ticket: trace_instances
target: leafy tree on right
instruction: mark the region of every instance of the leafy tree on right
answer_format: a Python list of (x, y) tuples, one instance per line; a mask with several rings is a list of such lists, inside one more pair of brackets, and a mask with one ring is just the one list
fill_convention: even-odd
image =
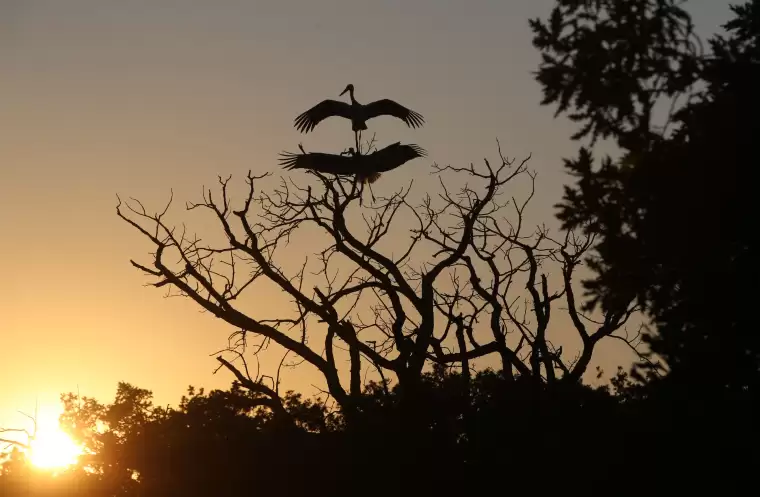
[[(750, 171), (760, 164), (755, 119), (760, 113), (760, 1), (754, 0), (732, 7), (733, 19), (723, 26), (727, 34), (710, 38), (707, 51), (695, 34), (689, 15), (673, 0), (558, 0), (548, 20), (533, 19), (530, 23), (542, 60), (536, 75), (544, 94), (543, 102), (582, 125), (574, 140), (590, 139), (590, 146), (581, 148), (576, 158), (564, 160), (566, 169), (577, 179), (567, 188), (557, 214), (565, 229), (582, 228), (597, 235), (598, 244), (589, 261), (595, 275), (583, 283), (589, 296), (587, 307), (609, 309), (637, 300), (651, 316), (655, 329), (648, 338), (652, 353), (664, 359), (669, 371), (657, 384), (681, 399), (746, 399), (756, 396), (760, 377), (760, 345), (753, 325), (754, 315), (750, 278), (756, 267), (750, 257), (756, 209), (750, 195)], [(620, 159), (605, 157), (597, 167), (591, 148), (598, 138), (615, 140), (623, 153)], [(650, 363), (642, 362), (635, 373), (654, 379), (661, 376)]]

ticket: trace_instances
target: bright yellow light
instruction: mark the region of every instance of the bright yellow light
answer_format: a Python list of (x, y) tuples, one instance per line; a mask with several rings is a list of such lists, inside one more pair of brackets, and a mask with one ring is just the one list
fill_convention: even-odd
[(37, 433), (37, 437), (32, 443), (30, 454), (30, 459), (33, 465), (45, 469), (57, 469), (66, 467), (76, 463), (77, 458), (82, 452), (81, 448), (74, 443), (66, 434), (56, 427), (56, 428), (45, 430)]

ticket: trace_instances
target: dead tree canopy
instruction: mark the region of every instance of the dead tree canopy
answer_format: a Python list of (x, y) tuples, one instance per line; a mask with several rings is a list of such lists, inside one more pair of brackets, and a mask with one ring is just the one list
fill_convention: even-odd
[[(401, 387), (413, 385), (431, 364), (461, 368), (468, 375), (475, 361), (492, 360), (508, 380), (519, 376), (547, 383), (580, 381), (599, 341), (615, 338), (634, 348), (636, 340), (620, 333), (637, 309), (631, 305), (594, 317), (583, 315), (573, 278), (594, 239), (569, 232), (554, 236), (546, 229), (528, 226), (524, 215), (534, 192), (535, 174), (528, 169), (529, 157), (521, 161), (506, 158), (499, 151), (500, 163), (466, 167), (432, 166), (439, 180), (437, 195), (427, 194), (416, 203), (411, 200), (412, 185), (361, 207), (362, 183), (313, 173), (316, 183), (306, 187), (284, 179), (269, 192), (257, 189), (265, 176), (247, 175), (247, 194), (238, 202), (231, 201), (228, 179), (219, 178), (220, 193), (204, 190), (203, 201), (186, 205), (189, 211), (208, 210), (216, 220), (225, 241), (220, 247), (211, 245), (166, 221), (167, 209), (152, 215), (139, 201), (119, 202), (116, 213), (156, 247), (148, 263), (132, 261), (132, 265), (152, 278), (151, 284), (180, 294), (251, 339), (278, 345), (290, 357), (309, 364), (322, 374), (327, 391), (346, 411), (362, 393), (369, 369), (383, 380), (394, 377)], [(265, 309), (245, 305), (241, 295), (263, 281), (285, 293), (293, 304), (288, 316), (265, 316)], [(299, 261), (278, 254), (303, 231), (309, 242)], [(549, 330), (550, 316), (559, 312), (569, 314), (570, 327)], [(576, 351), (555, 345), (558, 340), (576, 342)], [(263, 392), (275, 403), (277, 399), (276, 386)], [(243, 373), (226, 360), (222, 364), (241, 378)], [(262, 380), (247, 374), (249, 388)], [(314, 240), (326, 240), (320, 248)]]

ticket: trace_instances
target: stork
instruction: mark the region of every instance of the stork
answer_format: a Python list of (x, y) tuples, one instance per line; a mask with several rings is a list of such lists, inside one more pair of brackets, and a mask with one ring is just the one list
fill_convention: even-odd
[(413, 159), (426, 156), (427, 152), (416, 144), (402, 145), (398, 141), (382, 149), (362, 156), (352, 149), (340, 154), (334, 154), (315, 152), (306, 153), (300, 145), (301, 154), (285, 152), (281, 154), (280, 164), (287, 170), (304, 169), (324, 173), (339, 175), (352, 175), (363, 184), (372, 184), (385, 172), (392, 170)]
[(329, 117), (337, 116), (352, 120), (352, 129), (355, 133), (356, 145), (356, 151), (360, 154), (360, 146), (359, 146), (361, 131), (367, 129), (366, 120), (383, 115), (388, 115), (403, 120), (409, 127), (414, 128), (422, 126), (424, 119), (422, 115), (405, 107), (390, 99), (381, 99), (364, 105), (355, 100), (353, 84), (348, 84), (340, 95), (341, 96), (348, 92), (350, 97), (351, 103), (328, 99), (323, 101), (296, 117), (295, 126), (300, 132), (307, 133), (315, 128), (320, 122)]

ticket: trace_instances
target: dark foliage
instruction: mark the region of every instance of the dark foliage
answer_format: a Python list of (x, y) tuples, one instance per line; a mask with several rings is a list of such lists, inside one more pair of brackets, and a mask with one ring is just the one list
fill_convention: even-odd
[[(699, 490), (720, 483), (723, 492), (738, 487), (752, 468), (724, 467), (728, 454), (751, 449), (757, 438), (728, 423), (727, 415), (716, 412), (710, 421), (722, 430), (704, 430), (706, 417), (683, 423), (683, 413), (670, 414), (648, 400), (642, 387), (633, 385), (621, 369), (608, 387), (592, 388), (572, 383), (540, 384), (529, 379), (509, 381), (502, 374), (487, 369), (467, 380), (460, 374), (438, 369), (424, 375), (416, 415), (426, 429), (420, 432), (408, 431), (407, 412), (397, 389), (373, 383), (364, 391), (362, 423), (347, 426), (339, 412), (330, 412), (321, 400), (307, 401), (290, 391), (285, 404), (296, 425), (280, 425), (268, 410), (252, 402), (256, 396), (234, 384), (229, 391), (197, 391), (191, 387), (176, 408), (154, 407), (149, 391), (120, 383), (114, 402), (105, 406), (89, 398), (75, 403), (69, 394), (61, 424), (94, 451), (78, 467), (47, 481), (23, 465), (22, 457), (6, 465), (0, 484), (4, 496), (63, 495), (102, 496), (190, 496), (285, 495), (291, 496), (406, 495), (486, 495), (498, 489), (570, 496), (595, 495), (640, 495), (641, 485), (680, 492)], [(645, 460), (647, 465), (646, 478), (635, 484), (628, 482), (640, 478), (629, 469)], [(733, 472), (734, 480), (722, 481)]]
[[(321, 402), (304, 401), (299, 395), (288, 393), (286, 404), (298, 427), (283, 426), (259, 406), (251, 408), (252, 395), (235, 384), (229, 391), (190, 391), (177, 408), (153, 407), (150, 392), (121, 382), (113, 403), (105, 406), (89, 398), (76, 403), (73, 396), (64, 396), (66, 407), (61, 423), (93, 452), (80, 463), (95, 470), (84, 478), (79, 467), (61, 480), (80, 478), (87, 484), (87, 495), (194, 496), (226, 496), (256, 494), (303, 495), (409, 495), (485, 493), (494, 485), (494, 473), (512, 480), (511, 489), (529, 489), (542, 474), (559, 447), (573, 447), (575, 456), (556, 466), (556, 480), (542, 483), (542, 489), (563, 490), (564, 495), (582, 495), (568, 489), (567, 479), (577, 479), (596, 450), (612, 451), (617, 441), (605, 433), (620, 421), (620, 401), (605, 389), (596, 390), (572, 384), (561, 387), (538, 386), (534, 380), (506, 381), (504, 375), (488, 370), (479, 373), (468, 383), (461, 375), (440, 369), (424, 376), (417, 416), (426, 430), (418, 433), (408, 430), (408, 411), (401, 402), (398, 388), (388, 389), (373, 383), (365, 390), (362, 422), (348, 428), (338, 413), (330, 413)], [(16, 472), (11, 471), (0, 480), (0, 485), (7, 485)]]
[[(590, 149), (582, 148), (577, 158), (565, 161), (565, 167), (577, 180), (567, 188), (558, 214), (565, 228), (581, 227), (600, 236), (595, 255), (589, 261), (597, 276), (584, 283), (591, 298), (587, 306), (609, 308), (637, 299), (650, 313), (658, 330), (650, 338), (651, 349), (665, 359), (671, 373), (667, 381), (700, 397), (710, 390), (718, 396), (756, 394), (760, 377), (760, 335), (754, 330), (749, 274), (756, 274), (756, 264), (750, 257), (756, 211), (750, 192), (751, 170), (760, 163), (754, 122), (760, 110), (760, 2), (754, 0), (732, 9), (736, 17), (725, 26), (728, 35), (711, 38), (709, 54), (702, 53), (687, 13), (674, 0), (596, 1), (560, 0), (547, 21), (533, 20), (534, 42), (544, 58), (536, 77), (544, 89), (544, 104), (556, 104), (558, 113), (566, 113), (584, 126), (575, 137), (613, 137), (625, 153), (619, 161), (606, 157), (597, 169)], [(655, 126), (656, 109), (669, 110), (664, 126)]]

